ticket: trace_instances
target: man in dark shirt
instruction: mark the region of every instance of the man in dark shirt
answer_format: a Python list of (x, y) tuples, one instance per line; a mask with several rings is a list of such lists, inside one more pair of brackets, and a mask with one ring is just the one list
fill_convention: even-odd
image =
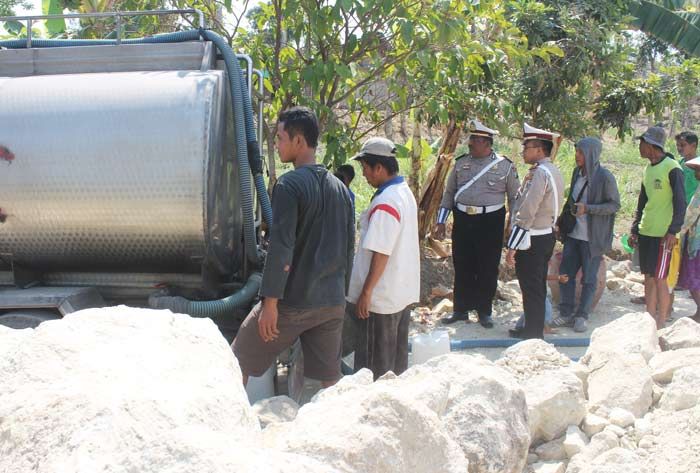
[(681, 167), (663, 148), (667, 137), (662, 127), (651, 127), (642, 135), (638, 137), (640, 156), (650, 161), (645, 170), (638, 201), (637, 212), (631, 229), (630, 244), (638, 248), (641, 272), (645, 275), (645, 299), (648, 312), (654, 317), (659, 328), (663, 327), (669, 314), (672, 300), (667, 281), (669, 273), (672, 250), (677, 243), (676, 235), (680, 230), (684, 220), (686, 205), (684, 185), (684, 177)]
[(309, 108), (295, 107), (280, 113), (277, 126), (277, 146), (281, 162), (293, 162), (295, 169), (281, 176), (275, 186), (272, 198), (273, 221), (270, 230), (270, 242), (260, 294), (263, 301), (255, 306), (242, 325), (233, 343), (233, 350), (240, 363), (245, 385), (249, 376), (261, 376), (275, 360), (277, 355), (299, 338), (304, 352), (305, 376), (322, 381), (324, 387), (332, 385), (340, 378), (341, 339), (346, 291), (349, 280), (354, 250), (354, 213), (349, 193), (343, 183), (314, 160), (319, 132), (317, 118)]

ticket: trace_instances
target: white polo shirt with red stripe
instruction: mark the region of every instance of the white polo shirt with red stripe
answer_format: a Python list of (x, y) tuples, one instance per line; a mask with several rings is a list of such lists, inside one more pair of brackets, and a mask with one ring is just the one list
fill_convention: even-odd
[(369, 272), (373, 252), (390, 255), (385, 270), (372, 293), (370, 311), (379, 314), (394, 314), (419, 301), (420, 291), (420, 258), (418, 236), (417, 207), (415, 199), (410, 189), (401, 177), (396, 177), (380, 188), (373, 198), (368, 209), (360, 215), (360, 242), (354, 260), (347, 300), (354, 304), (359, 298), (366, 278)]

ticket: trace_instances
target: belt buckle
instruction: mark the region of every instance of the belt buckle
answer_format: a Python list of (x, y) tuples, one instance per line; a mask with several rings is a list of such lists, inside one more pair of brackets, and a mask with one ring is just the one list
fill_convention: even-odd
[(469, 215), (476, 215), (478, 212), (479, 208), (474, 206), (467, 206), (466, 209), (466, 213)]

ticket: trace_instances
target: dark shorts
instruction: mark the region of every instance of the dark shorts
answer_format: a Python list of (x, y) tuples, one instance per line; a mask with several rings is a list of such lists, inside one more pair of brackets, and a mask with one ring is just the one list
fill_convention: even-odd
[(668, 276), (671, 258), (671, 251), (664, 252), (662, 248), (662, 238), (639, 235), (638, 240), (639, 263), (641, 273), (658, 279), (664, 279)]
[(307, 377), (322, 381), (333, 381), (340, 378), (341, 341), (344, 313), (344, 305), (312, 309), (296, 309), (280, 305), (277, 326), (279, 333), (278, 339), (268, 342), (263, 341), (258, 332), (258, 319), (262, 310), (262, 304), (258, 303), (250, 312), (240, 328), (232, 345), (233, 351), (239, 362), (243, 375), (260, 377), (270, 366), (281, 352), (288, 348), (299, 338), (301, 343), (304, 357), (304, 373)]

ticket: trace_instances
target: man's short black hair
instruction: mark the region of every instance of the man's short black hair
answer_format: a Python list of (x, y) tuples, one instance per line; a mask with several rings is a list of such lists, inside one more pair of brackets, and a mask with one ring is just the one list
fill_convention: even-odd
[(385, 168), (387, 170), (388, 174), (392, 176), (398, 174), (399, 170), (398, 160), (394, 157), (390, 157), (368, 154), (363, 154), (357, 158), (358, 161), (366, 163), (369, 166), (373, 168), (378, 164)]
[(319, 127), (318, 120), (314, 112), (308, 107), (296, 106), (281, 112), (278, 117), (278, 123), (282, 123), (284, 131), (289, 134), (290, 138), (293, 138), (299, 134), (303, 135), (308, 146), (312, 148), (317, 148), (319, 133)]
[(355, 176), (355, 171), (353, 166), (349, 164), (344, 164), (339, 166), (336, 171), (334, 175), (349, 185)]
[(676, 141), (677, 140), (683, 140), (692, 145), (694, 144), (697, 145), (698, 143), (698, 135), (691, 131), (683, 131), (675, 136)]
[(547, 157), (551, 157), (551, 153), (553, 148), (553, 142), (546, 140), (545, 140), (536, 139), (532, 141), (536, 141), (543, 149), (544, 153)]

